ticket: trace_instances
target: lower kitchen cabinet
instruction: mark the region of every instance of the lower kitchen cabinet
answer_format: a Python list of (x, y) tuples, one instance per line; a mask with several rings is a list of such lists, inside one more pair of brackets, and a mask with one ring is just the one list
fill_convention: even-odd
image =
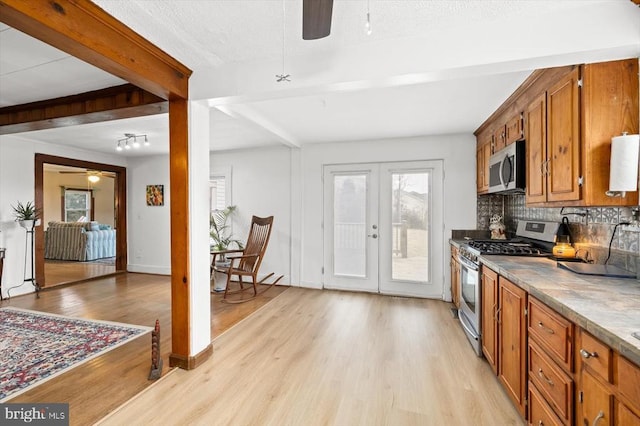
[(481, 319), (482, 351), (486, 359), (494, 372), (497, 376), (498, 370), (498, 324), (497, 320), (498, 300), (498, 274), (494, 271), (483, 265), (481, 279)]
[[(527, 319), (528, 327), (528, 363), (529, 395), (536, 391), (546, 408), (554, 413), (554, 421), (564, 425), (572, 425), (574, 418), (574, 373), (573, 368), (574, 324), (529, 294)], [(531, 416), (534, 412), (531, 399), (529, 401), (530, 424), (539, 426), (538, 420)]]
[(576, 411), (576, 425), (591, 425), (636, 426), (640, 425), (640, 367), (631, 362), (585, 331), (581, 329), (578, 334), (578, 343), (576, 347), (576, 361), (578, 365), (578, 385)]
[(535, 386), (531, 383), (529, 383), (528, 413), (529, 425), (536, 426), (563, 426), (564, 424), (555, 414), (553, 410), (546, 402), (544, 398), (537, 390)]
[(623, 404), (617, 401), (616, 406), (616, 413), (615, 417), (617, 421), (617, 424), (627, 426), (640, 426), (640, 417), (635, 414), (628, 408)]
[(613, 401), (613, 395), (606, 386), (601, 383), (588, 369), (581, 372), (581, 390), (582, 394), (581, 411), (579, 424), (604, 426), (613, 424), (611, 414), (611, 409)]
[(626, 358), (546, 305), (523, 289), (483, 264), (481, 275), (481, 317), (482, 351), (515, 407), (531, 426), (561, 425), (566, 426), (640, 426), (640, 366)]
[(526, 316), (527, 292), (502, 276), (499, 276), (499, 286), (498, 335), (499, 358), (498, 369), (498, 376), (508, 395), (522, 416), (526, 417), (526, 386), (527, 366), (526, 362), (527, 334)]

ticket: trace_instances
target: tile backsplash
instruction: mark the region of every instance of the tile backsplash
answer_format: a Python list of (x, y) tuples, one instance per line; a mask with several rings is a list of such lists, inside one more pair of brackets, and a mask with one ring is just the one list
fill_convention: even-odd
[(508, 234), (515, 234), (517, 227), (518, 220), (538, 220), (560, 222), (564, 216), (569, 219), (572, 234), (579, 256), (584, 258), (588, 255), (595, 263), (604, 263), (608, 255), (609, 246), (615, 226), (621, 222), (632, 222), (633, 226), (618, 226), (611, 245), (611, 256), (608, 263), (618, 266), (631, 271), (637, 271), (637, 264), (640, 260), (640, 223), (632, 221), (632, 213), (630, 207), (584, 207), (547, 208), (525, 207), (525, 195), (516, 195), (487, 195), (479, 196), (477, 200), (477, 230), (488, 230), (490, 217), (495, 214), (499, 214), (503, 216), (506, 229)]

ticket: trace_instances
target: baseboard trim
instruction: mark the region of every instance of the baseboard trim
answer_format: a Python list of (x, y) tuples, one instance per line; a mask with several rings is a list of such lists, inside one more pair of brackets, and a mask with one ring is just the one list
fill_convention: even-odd
[(196, 368), (203, 364), (206, 360), (212, 356), (213, 352), (213, 347), (211, 342), (207, 347), (197, 354), (195, 356), (185, 357), (181, 355), (174, 354), (170, 354), (169, 359), (170, 367), (178, 367), (187, 370), (191, 370)]
[(127, 272), (144, 273), (159, 275), (171, 275), (171, 267), (161, 267), (148, 265), (132, 264), (127, 264)]

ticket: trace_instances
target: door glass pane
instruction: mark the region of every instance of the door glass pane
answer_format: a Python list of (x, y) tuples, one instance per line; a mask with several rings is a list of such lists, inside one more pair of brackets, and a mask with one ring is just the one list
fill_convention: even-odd
[(429, 229), (430, 217), (429, 210), (430, 204), (429, 200), (430, 174), (427, 170), (418, 172), (400, 172), (391, 174), (392, 184), (391, 210), (392, 230), (392, 280), (423, 282), (429, 281)]
[(334, 266), (333, 270), (335, 275), (345, 275), (366, 278), (366, 251), (367, 245), (366, 226), (367, 174), (357, 175), (334, 175), (334, 239)]

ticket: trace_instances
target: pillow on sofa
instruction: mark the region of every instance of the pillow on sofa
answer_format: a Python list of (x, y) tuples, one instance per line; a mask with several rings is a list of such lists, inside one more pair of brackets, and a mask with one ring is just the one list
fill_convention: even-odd
[(111, 226), (106, 224), (99, 224), (99, 230), (111, 230)]
[(89, 231), (96, 231), (100, 230), (99, 223), (96, 221), (91, 221), (87, 223), (86, 228)]

